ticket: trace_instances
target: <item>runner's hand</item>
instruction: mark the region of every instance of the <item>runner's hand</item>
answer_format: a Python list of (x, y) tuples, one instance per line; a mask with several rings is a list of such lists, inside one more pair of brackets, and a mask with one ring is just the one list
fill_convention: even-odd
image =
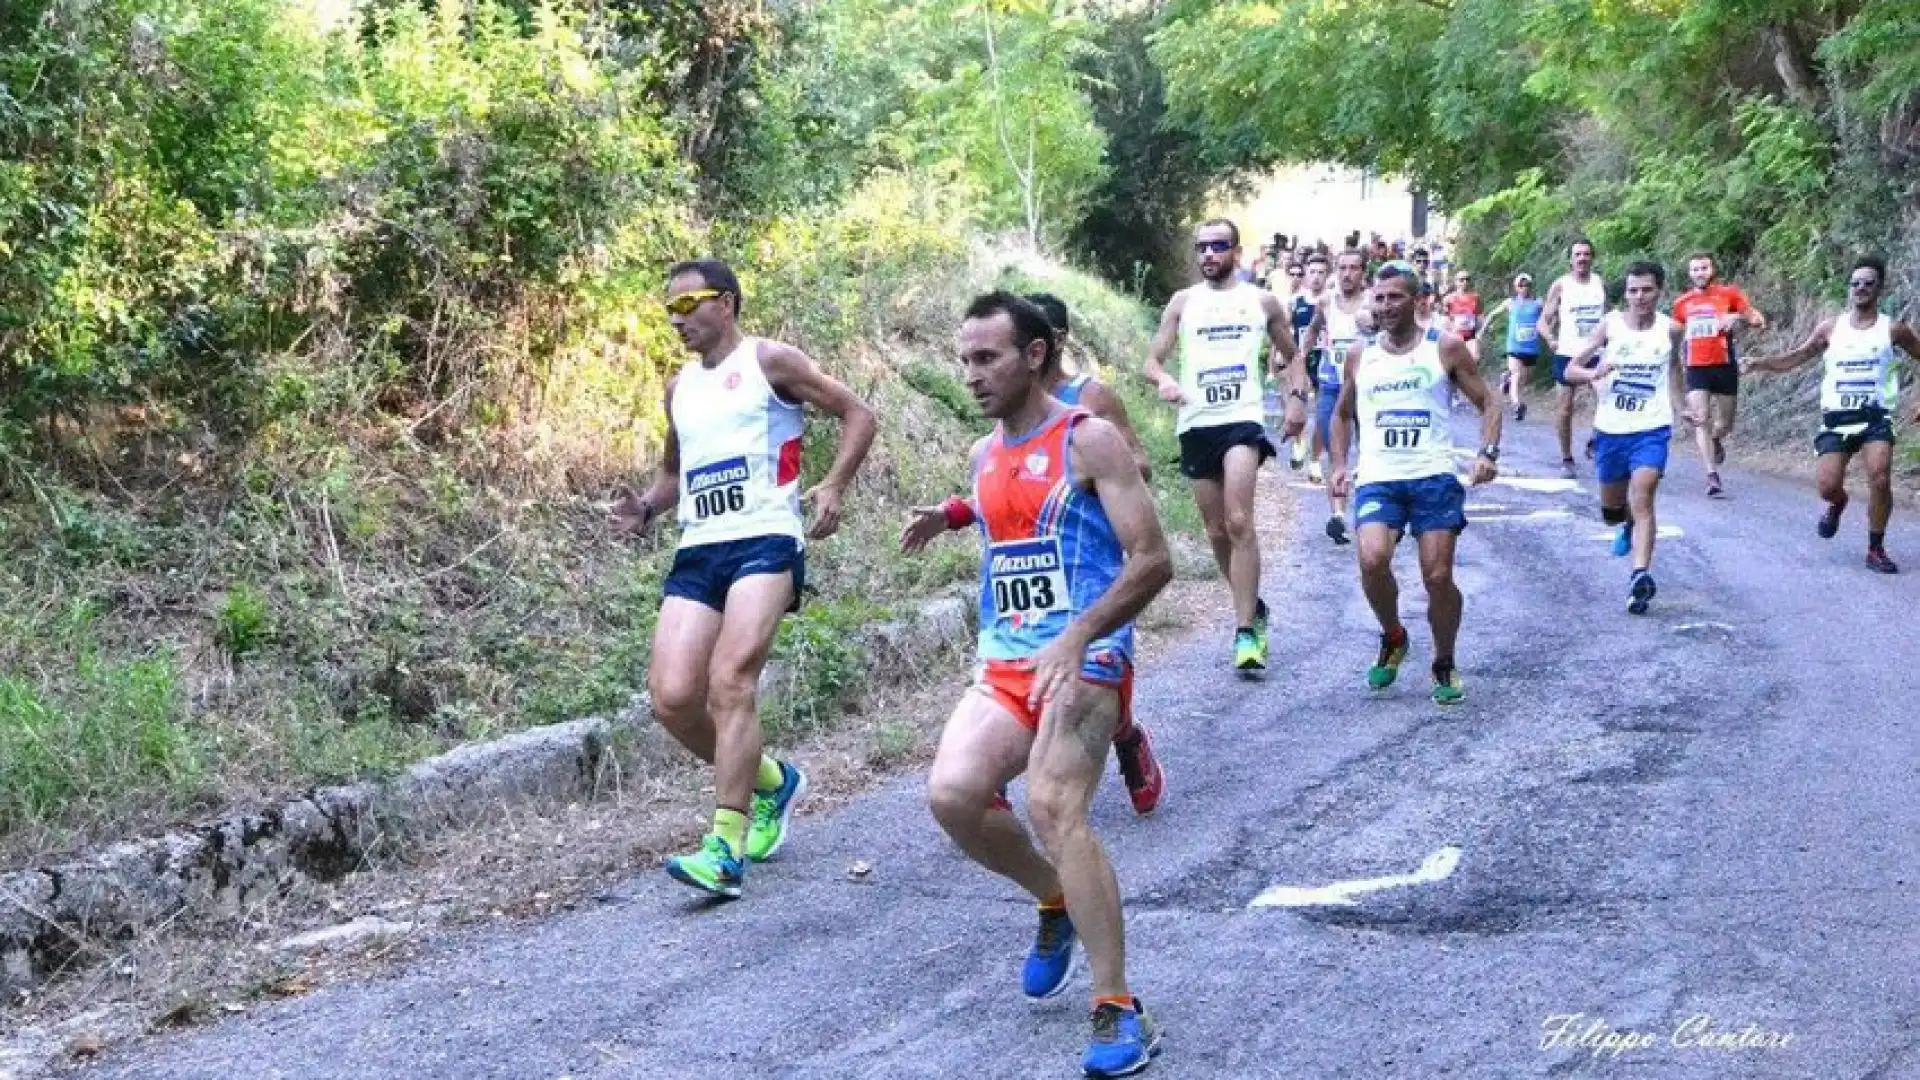
[(657, 516), (657, 512), (637, 493), (629, 490), (623, 498), (614, 504), (610, 511), (610, 524), (617, 536), (645, 532)]
[(1750, 356), (1739, 361), (1741, 375), (1752, 375), (1764, 370), (1761, 358)]
[(910, 518), (900, 534), (900, 543), (903, 553), (917, 554), (936, 538), (948, 531), (944, 505), (915, 507), (910, 513)]
[(1175, 404), (1184, 404), (1185, 396), (1177, 381), (1167, 376), (1162, 376), (1158, 382), (1157, 387), (1159, 395), (1164, 401)]
[(840, 526), (843, 492), (839, 487), (822, 483), (805, 492), (802, 497), (803, 503), (810, 503), (815, 509), (815, 523), (807, 534), (809, 539), (824, 539), (834, 534)]
[(1479, 486), (1490, 482), (1496, 478), (1498, 471), (1496, 463), (1484, 456), (1476, 456), (1473, 466), (1470, 472), (1470, 486)]
[(1344, 498), (1350, 495), (1351, 480), (1348, 472), (1344, 467), (1331, 473), (1327, 479), (1330, 495), (1335, 498)]
[(1298, 398), (1289, 394), (1286, 400), (1284, 433), (1287, 438), (1297, 438), (1304, 432), (1306, 425), (1306, 417), (1304, 405)]
[(1076, 634), (1068, 632), (1055, 639), (1037, 653), (1033, 659), (1033, 676), (1028, 702), (1029, 708), (1040, 711), (1057, 696), (1066, 691), (1080, 674), (1087, 643), (1079, 641)]

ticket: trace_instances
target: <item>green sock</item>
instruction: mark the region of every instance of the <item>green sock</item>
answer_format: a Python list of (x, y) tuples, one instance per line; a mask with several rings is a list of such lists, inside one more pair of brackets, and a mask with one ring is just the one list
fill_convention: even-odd
[(778, 790), (784, 782), (784, 774), (779, 762), (764, 754), (760, 757), (755, 783), (755, 791), (769, 793)]
[(715, 810), (712, 832), (725, 840), (737, 855), (745, 851), (745, 840), (748, 829), (748, 817), (744, 812), (722, 807)]

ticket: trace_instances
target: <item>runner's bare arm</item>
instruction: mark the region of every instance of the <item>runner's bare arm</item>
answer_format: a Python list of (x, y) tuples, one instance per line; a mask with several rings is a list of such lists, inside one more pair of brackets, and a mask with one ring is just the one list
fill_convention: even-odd
[[(1920, 336), (1908, 322), (1896, 321), (1891, 328), (1891, 338), (1895, 346), (1901, 349), (1912, 359), (1920, 360)], [(1907, 421), (1908, 425), (1920, 425), (1920, 400), (1916, 400)]]
[(1670, 352), (1668, 362), (1669, 388), (1674, 416), (1683, 418), (1692, 424), (1699, 424), (1703, 421), (1688, 410), (1684, 376), (1684, 326), (1678, 319), (1670, 319)]
[(1802, 344), (1793, 350), (1775, 357), (1750, 357), (1741, 363), (1741, 368), (1744, 373), (1789, 371), (1800, 366), (1822, 354), (1828, 346), (1831, 334), (1839, 316), (1834, 316), (1821, 320)]
[(1134, 619), (1172, 578), (1172, 562), (1153, 500), (1135, 465), (1125, 439), (1113, 425), (1095, 418), (1077, 423), (1069, 436), (1076, 482), (1091, 485), (1126, 555), (1122, 573), (1106, 593), (1073, 622), (1068, 631), (1081, 639), (1081, 647)]
[(1332, 302), (1331, 298), (1333, 294), (1329, 292), (1326, 299), (1316, 306), (1315, 311), (1303, 337), (1301, 347), (1305, 354), (1311, 358), (1314, 348), (1330, 347), (1330, 340), (1323, 346), (1320, 339), (1328, 336), (1325, 315), (1326, 305)]
[(815, 507), (816, 521), (807, 536), (818, 540), (832, 535), (840, 525), (842, 497), (871, 447), (878, 425), (872, 409), (841, 382), (827, 374), (799, 349), (782, 343), (762, 341), (758, 356), (767, 380), (782, 397), (821, 409), (841, 420), (838, 450), (826, 476), (802, 496)]
[(667, 432), (652, 484), (643, 492), (630, 491), (610, 510), (614, 531), (623, 533), (644, 530), (657, 518), (677, 505), (679, 494), (679, 477), (680, 467), (677, 431), (672, 417), (671, 404), (678, 376), (669, 379), (665, 389), (663, 408), (668, 419)]
[(1589, 367), (1589, 361), (1603, 350), (1606, 343), (1608, 320), (1603, 319), (1595, 329), (1588, 342), (1567, 364), (1564, 380), (1571, 385), (1580, 385), (1595, 382), (1605, 374), (1606, 366), (1604, 360), (1599, 366)]
[[(1480, 374), (1477, 363), (1462, 338), (1443, 332), (1437, 346), (1439, 357), (1455, 386), (1482, 414), (1482, 447), (1499, 446), (1505, 412), (1497, 396), (1488, 386)], [(1493, 480), (1497, 472), (1495, 461), (1483, 456), (1475, 456), (1471, 478), (1475, 485)]]
[(1284, 370), (1289, 387), (1285, 403), (1284, 434), (1289, 437), (1297, 436), (1305, 429), (1306, 419), (1304, 403), (1310, 392), (1311, 382), (1305, 361), (1296, 363), (1293, 335), (1290, 316), (1278, 299), (1270, 294), (1263, 294), (1261, 300), (1267, 324), (1267, 333), (1272, 351), (1269, 357), (1269, 376), (1274, 372), (1273, 355), (1284, 357)]
[(1355, 381), (1359, 357), (1357, 351), (1350, 354), (1344, 363), (1340, 388), (1332, 414), (1332, 429), (1327, 441), (1330, 468), (1328, 480), (1331, 493), (1337, 497), (1347, 495), (1349, 486), (1348, 451), (1352, 441), (1357, 415), (1357, 401), (1355, 393)]
[(1103, 595), (1068, 625), (1063, 633), (1035, 655), (1031, 705), (1049, 700), (1079, 676), (1087, 648), (1094, 641), (1134, 619), (1173, 577), (1172, 562), (1152, 499), (1134, 463), (1127, 442), (1114, 426), (1095, 417), (1076, 423), (1069, 436), (1075, 484), (1090, 484), (1126, 555), (1119, 576)]
[[(977, 509), (969, 498), (952, 496), (940, 503), (916, 507), (909, 511), (908, 519), (900, 534), (900, 542), (903, 553), (916, 554), (943, 533), (967, 526), (949, 520), (948, 507), (950, 503), (964, 505), (966, 516), (977, 520)], [(968, 455), (970, 477), (976, 473), (978, 460), (990, 437), (981, 437), (975, 441)]]
[(1766, 329), (1767, 321), (1763, 313), (1743, 294), (1741, 298), (1744, 305), (1740, 313), (1747, 327), (1757, 332)]
[(1551, 286), (1543, 299), (1542, 310), (1537, 326), (1539, 339), (1546, 346), (1549, 353), (1558, 353), (1559, 331), (1559, 299), (1563, 282), (1557, 279)]
[(1132, 451), (1144, 479), (1151, 480), (1151, 462), (1132, 424), (1124, 403), (1115, 391), (1098, 380), (1087, 383), (1082, 392), (1081, 402), (1094, 415), (1114, 425), (1126, 440)]
[(1173, 296), (1164, 310), (1162, 318), (1151, 344), (1148, 356), (1142, 370), (1143, 379), (1156, 387), (1164, 400), (1177, 403), (1181, 397), (1178, 384), (1164, 366), (1177, 345), (1180, 322), (1184, 309), (1187, 293), (1183, 290)]

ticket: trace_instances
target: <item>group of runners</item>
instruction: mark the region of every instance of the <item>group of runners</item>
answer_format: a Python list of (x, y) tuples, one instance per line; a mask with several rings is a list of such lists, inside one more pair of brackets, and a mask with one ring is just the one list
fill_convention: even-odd
[[(983, 545), (975, 676), (947, 719), (926, 785), (931, 815), (966, 856), (1021, 888), (1035, 901), (1037, 929), (1020, 974), (1022, 993), (1041, 1000), (1064, 992), (1084, 950), (1092, 975), (1091, 1037), (1081, 1063), (1089, 1077), (1123, 1076), (1144, 1069), (1160, 1049), (1160, 1031), (1128, 980), (1119, 883), (1088, 816), (1111, 747), (1137, 813), (1158, 805), (1166, 782), (1145, 727), (1133, 717), (1134, 619), (1172, 578), (1172, 563), (1147, 482), (1152, 466), (1114, 389), (1066, 366), (1069, 314), (1056, 297), (992, 292), (973, 300), (957, 332), (964, 382), (994, 429), (971, 448), (971, 491), (914, 509), (900, 534), (903, 552), (914, 554), (948, 531), (977, 529)], [(1140, 374), (1175, 412), (1181, 462), (1236, 612), (1231, 667), (1250, 677), (1266, 668), (1269, 621), (1253, 514), (1257, 472), (1277, 451), (1267, 426), (1264, 386), (1283, 383), (1278, 434), (1327, 457), (1328, 533), (1339, 544), (1357, 538), (1360, 586), (1380, 625), (1379, 651), (1365, 678), (1376, 691), (1393, 685), (1410, 649), (1391, 558), (1410, 532), (1430, 603), (1432, 701), (1451, 707), (1466, 693), (1454, 655), (1463, 604), (1452, 574), (1466, 507), (1450, 423), (1456, 394), (1482, 414), (1468, 482), (1495, 479), (1506, 408), (1478, 371), (1474, 343), (1487, 327), (1474, 303), (1437, 322), (1424, 268), (1394, 258), (1371, 269), (1358, 249), (1308, 258), (1297, 297), (1286, 300), (1240, 277), (1240, 234), (1232, 221), (1211, 220), (1193, 234), (1199, 280), (1169, 301)], [(845, 494), (876, 433), (874, 411), (796, 348), (741, 332), (741, 286), (725, 263), (699, 259), (670, 269), (665, 306), (680, 340), (697, 356), (667, 384), (668, 439), (653, 484), (615, 504), (615, 527), (636, 532), (676, 509), (681, 532), (655, 634), (648, 686), (661, 725), (714, 770), (714, 821), (697, 850), (667, 860), (669, 876), (713, 896), (740, 897), (749, 866), (780, 852), (808, 780), (798, 767), (764, 752), (754, 692), (780, 617), (799, 602), (806, 540), (835, 532)], [(1653, 597), (1654, 496), (1677, 415), (1701, 421), (1700, 451), (1714, 473), (1733, 414), (1732, 329), (1765, 325), (1742, 295), (1715, 281), (1710, 257), (1691, 260), (1692, 290), (1661, 314), (1662, 267), (1634, 262), (1623, 275), (1623, 308), (1611, 312), (1587, 241), (1570, 248), (1571, 270), (1536, 301), (1524, 274), (1505, 303), (1510, 404), (1521, 419), (1525, 370), (1548, 355), (1559, 383), (1560, 450), (1569, 471), (1573, 388), (1596, 389), (1595, 456), (1604, 519), (1619, 526), (1617, 552), (1633, 554), (1628, 610), (1642, 612)], [(1745, 360), (1744, 371), (1785, 370), (1825, 354), (1820, 436), (1821, 536), (1833, 536), (1846, 503), (1845, 465), (1863, 455), (1872, 487), (1868, 566), (1891, 573), (1884, 549), (1897, 349), (1920, 358), (1913, 329), (1878, 312), (1885, 265), (1862, 258), (1849, 279), (1850, 308), (1821, 322), (1801, 346), (1776, 358)], [(799, 453), (808, 404), (840, 419), (838, 450), (824, 479), (802, 494)], [(1030, 828), (1012, 811), (1007, 786), (1024, 774)], [(1454, 294), (1471, 293), (1471, 276), (1458, 275)]]

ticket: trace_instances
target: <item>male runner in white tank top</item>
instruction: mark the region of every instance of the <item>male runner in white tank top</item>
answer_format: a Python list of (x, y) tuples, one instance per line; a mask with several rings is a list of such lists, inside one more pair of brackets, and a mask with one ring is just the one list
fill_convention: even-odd
[(681, 533), (655, 632), (648, 673), (652, 707), (663, 727), (696, 756), (714, 765), (716, 807), (712, 829), (697, 851), (668, 860), (667, 872), (678, 881), (716, 896), (739, 897), (747, 863), (772, 857), (784, 843), (793, 806), (807, 790), (804, 774), (764, 754), (755, 690), (782, 614), (797, 609), (804, 576), (800, 458), (804, 405), (813, 405), (841, 419), (838, 453), (826, 477), (803, 497), (816, 507), (816, 523), (804, 536), (822, 540), (838, 529), (844, 493), (871, 445), (877, 423), (870, 408), (794, 346), (743, 335), (738, 326), (742, 292), (734, 272), (719, 260), (696, 260), (671, 267), (666, 300), (671, 325), (699, 360), (684, 367), (667, 385), (668, 432), (654, 483), (643, 493), (630, 493), (614, 510), (614, 526), (623, 531), (645, 530), (658, 515), (678, 505)]
[[(1292, 363), (1295, 351), (1289, 313), (1274, 294), (1236, 281), (1233, 274), (1240, 253), (1238, 228), (1229, 220), (1215, 219), (1202, 224), (1195, 233), (1194, 247), (1202, 281), (1175, 294), (1165, 310), (1142, 373), (1165, 401), (1178, 405), (1177, 431), (1181, 447), (1181, 471), (1190, 481), (1216, 560), (1231, 586), (1236, 618), (1234, 668), (1247, 675), (1265, 670), (1268, 612), (1259, 594), (1261, 555), (1254, 525), (1255, 486), (1259, 467), (1275, 452), (1265, 430), (1260, 350), (1263, 338), (1270, 346), (1265, 374), (1277, 378), (1284, 368), (1289, 385), (1284, 435), (1298, 438), (1304, 429), (1309, 380), (1303, 364)], [(1177, 379), (1163, 367), (1178, 345), (1182, 371)]]
[[(1751, 357), (1741, 364), (1743, 373), (1789, 371), (1824, 353), (1826, 362), (1821, 388), (1822, 426), (1815, 439), (1819, 494), (1829, 505), (1816, 527), (1820, 538), (1833, 538), (1848, 500), (1845, 485), (1846, 468), (1857, 452), (1865, 463), (1870, 494), (1866, 567), (1879, 573), (1897, 573), (1897, 567), (1884, 550), (1884, 537), (1892, 507), (1891, 468), (1895, 435), (1893, 416), (1897, 402), (1898, 374), (1896, 348), (1920, 360), (1920, 337), (1908, 323), (1892, 319), (1878, 311), (1886, 274), (1885, 262), (1876, 256), (1858, 259), (1849, 277), (1849, 311), (1822, 320), (1800, 347), (1773, 359)], [(1920, 425), (1919, 401), (1906, 422)]]
[[(1687, 415), (1681, 365), (1675, 361), (1683, 332), (1678, 322), (1656, 311), (1665, 277), (1663, 267), (1646, 261), (1629, 264), (1624, 274), (1624, 311), (1605, 318), (1585, 347), (1566, 365), (1565, 376), (1572, 385), (1591, 384), (1596, 390), (1596, 472), (1603, 520), (1619, 528), (1613, 548), (1615, 556), (1633, 555), (1627, 611), (1644, 615), (1657, 590), (1650, 571), (1656, 535), (1655, 495), (1667, 461), (1675, 416)], [(1597, 367), (1586, 366), (1597, 353), (1601, 358)]]
[[(1434, 641), (1432, 701), (1442, 706), (1460, 703), (1465, 693), (1454, 659), (1463, 601), (1452, 575), (1458, 534), (1466, 527), (1465, 492), (1455, 473), (1450, 426), (1450, 399), (1455, 388), (1482, 412), (1481, 446), (1470, 475), (1476, 486), (1496, 477), (1503, 409), (1482, 379), (1463, 341), (1448, 331), (1429, 339), (1416, 319), (1420, 283), (1415, 267), (1397, 259), (1382, 266), (1373, 287), (1373, 314), (1379, 333), (1374, 342), (1349, 359), (1333, 419), (1330, 486), (1340, 495), (1353, 489), (1362, 589), (1382, 628), (1379, 654), (1368, 674), (1368, 685), (1377, 691), (1393, 684), (1410, 642), (1398, 612), (1398, 585), (1392, 570), (1392, 557), (1403, 532), (1411, 531), (1417, 543)], [(1358, 469), (1350, 475), (1348, 447), (1358, 428)]]
[[(1367, 288), (1364, 253), (1352, 248), (1337, 256), (1335, 284), (1317, 308), (1304, 338), (1310, 359), (1320, 367), (1316, 384), (1315, 467), (1319, 464), (1317, 452), (1327, 447), (1332, 436), (1334, 409), (1342, 386), (1347, 360), (1358, 353), (1373, 332), (1374, 324)], [(1337, 546), (1350, 543), (1347, 517), (1348, 499), (1328, 488), (1330, 515), (1325, 527), (1326, 534)]]
[(1584, 348), (1606, 312), (1607, 299), (1604, 279), (1593, 272), (1594, 248), (1589, 240), (1582, 238), (1574, 241), (1569, 250), (1571, 271), (1554, 282), (1546, 295), (1538, 329), (1540, 338), (1552, 356), (1553, 373), (1556, 383), (1556, 432), (1562, 457), (1562, 470), (1567, 479), (1577, 475), (1572, 449), (1574, 387), (1566, 380), (1565, 371), (1572, 356)]

